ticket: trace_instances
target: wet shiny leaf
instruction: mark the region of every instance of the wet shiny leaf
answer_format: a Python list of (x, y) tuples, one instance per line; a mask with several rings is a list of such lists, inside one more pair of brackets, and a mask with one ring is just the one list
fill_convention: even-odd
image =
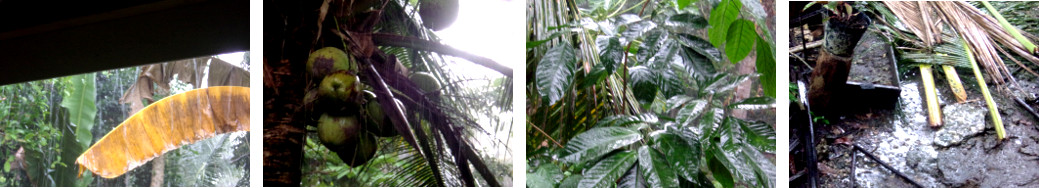
[(636, 153), (629, 151), (619, 152), (603, 159), (589, 169), (585, 171), (578, 187), (583, 188), (589, 188), (612, 187), (616, 185), (615, 181), (631, 168), (636, 161)]
[(644, 66), (637, 66), (629, 69), (629, 75), (630, 79), (629, 83), (636, 98), (640, 102), (647, 103), (652, 102), (655, 97), (660, 86), (658, 84), (658, 75), (652, 70)]
[(700, 149), (699, 142), (695, 139), (687, 139), (672, 133), (665, 133), (657, 135), (654, 146), (663, 154), (668, 162), (669, 166), (673, 169), (675, 173), (689, 181), (693, 181), (700, 172), (701, 160), (703, 153)]
[(633, 129), (624, 127), (596, 127), (579, 134), (569, 141), (563, 149), (561, 161), (569, 163), (582, 163), (596, 159), (617, 149), (638, 141), (642, 139), (641, 133)]
[[(678, 187), (679, 181), (673, 169), (674, 169), (662, 155), (654, 149), (653, 149), (648, 146), (643, 146), (639, 148), (638, 153), (639, 168), (643, 177), (650, 187)], [(688, 152), (682, 155), (690, 155)]]
[(760, 74), (759, 78), (764, 94), (767, 96), (775, 98), (777, 93), (776, 88), (776, 64), (775, 53), (771, 44), (762, 38), (758, 38), (757, 42), (756, 71)]
[(547, 97), (549, 104), (553, 104), (563, 97), (572, 82), (571, 77), (573, 73), (576, 62), (576, 56), (573, 48), (567, 42), (563, 42), (548, 50), (537, 66), (536, 81), (539, 93), (544, 97)]

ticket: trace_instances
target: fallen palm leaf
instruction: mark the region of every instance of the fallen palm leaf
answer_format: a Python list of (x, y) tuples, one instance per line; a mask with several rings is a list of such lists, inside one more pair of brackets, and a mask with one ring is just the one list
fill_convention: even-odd
[(130, 117), (98, 141), (77, 158), (76, 162), (80, 167), (80, 175), (86, 168), (104, 178), (115, 178), (137, 167), (166, 152), (194, 142), (212, 137), (218, 134), (249, 130), (249, 87), (221, 86), (193, 90), (167, 97), (148, 106)]
[[(999, 115), (998, 109), (988, 89), (988, 87), (982, 74), (980, 69), (975, 61), (974, 57), (969, 45), (964, 44), (965, 51), (969, 61), (971, 61), (972, 69), (976, 78), (990, 113), (990, 115), (993, 121), (993, 124), (996, 130), (998, 140), (1002, 141), (1005, 137), (1005, 132), (1000, 114)], [(960, 42), (966, 43), (965, 40)]]
[(960, 79), (954, 67), (949, 65), (941, 65), (944, 72), (949, 85), (952, 91), (956, 98), (958, 103), (966, 102), (967, 98), (967, 95)]
[(985, 8), (991, 13), (993, 17), (997, 19), (1000, 25), (1004, 28), (1007, 33), (1011, 35), (1019, 42), (1029, 51), (1036, 54), (1036, 45), (1026, 38), (1019, 32), (1017, 28), (1013, 26), (997, 11), (993, 8), (991, 4), (986, 1), (981, 1)]
[(938, 104), (935, 87), (934, 80), (932, 72), (932, 66), (928, 64), (920, 64), (919, 67), (924, 88), (927, 110), (928, 108), (928, 115), (929, 125), (932, 127), (937, 127), (942, 125), (941, 112)]

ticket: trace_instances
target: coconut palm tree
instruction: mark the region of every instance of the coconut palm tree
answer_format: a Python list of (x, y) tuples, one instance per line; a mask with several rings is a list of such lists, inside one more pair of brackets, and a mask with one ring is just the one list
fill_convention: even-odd
[[(490, 135), (512, 127), (510, 121), (483, 121), (490, 117), (483, 112), (511, 112), (511, 69), (486, 58), (465, 52), (440, 43), (433, 29), (423, 23), (429, 19), (419, 16), (427, 1), (418, 2), (398, 0), (374, 1), (272, 1), (265, 12), (265, 73), (264, 168), (264, 186), (334, 185), (391, 186), (502, 186), (511, 171), (510, 162), (491, 163), (494, 152), (509, 151), (502, 141)], [(347, 167), (338, 159), (327, 154), (328, 150), (314, 140), (306, 127), (310, 118), (307, 108), (311, 104), (303, 100), (312, 81), (308, 81), (304, 68), (309, 52), (328, 46), (343, 49), (358, 62), (358, 74), (387, 113), (400, 136), (380, 138), (377, 156), (361, 167)], [(500, 72), (504, 77), (493, 81), (493, 89), (465, 87), (471, 80), (447, 68), (449, 55)], [(408, 78), (408, 72), (428, 72), (443, 88), (427, 93)], [(393, 174), (393, 182), (375, 175), (381, 174)], [(423, 121), (408, 121), (416, 113)], [(393, 104), (398, 100), (403, 103), (404, 109)]]

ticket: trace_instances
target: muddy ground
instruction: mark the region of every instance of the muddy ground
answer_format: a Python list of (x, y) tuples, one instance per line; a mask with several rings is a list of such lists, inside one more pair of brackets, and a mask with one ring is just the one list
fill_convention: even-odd
[[(852, 165), (852, 150), (849, 144), (855, 144), (869, 151), (885, 162), (926, 187), (1039, 187), (1039, 121), (1017, 103), (1009, 96), (1016, 95), (1034, 108), (1039, 107), (1036, 96), (1039, 91), (1039, 79), (1021, 70), (1015, 74), (1022, 91), (1016, 94), (998, 89), (993, 85), (989, 84), (1006, 128), (1007, 138), (997, 142), (997, 137), (976, 80), (969, 68), (957, 68), (958, 72), (968, 93), (968, 102), (956, 103), (943, 74), (936, 70), (935, 81), (943, 114), (944, 125), (935, 129), (927, 125), (926, 112), (923, 102), (922, 89), (918, 69), (903, 67), (897, 82), (901, 90), (892, 108), (863, 108), (826, 122), (816, 121), (814, 128), (815, 144), (819, 174), (819, 184), (823, 187), (912, 187), (907, 182), (859, 152), (854, 152), (856, 162)], [(794, 123), (797, 118), (806, 118), (791, 112), (791, 187), (805, 187), (807, 155), (805, 145), (808, 139), (797, 134), (807, 131), (807, 125)], [(807, 78), (817, 50), (807, 50), (802, 54), (790, 55), (790, 73), (792, 83)], [(801, 29), (791, 28), (791, 47), (801, 45)], [(850, 77), (880, 75), (872, 70), (856, 70)], [(878, 45), (864, 38), (860, 46), (874, 46)], [(1012, 63), (1007, 65), (1011, 71), (1021, 69)], [(873, 77), (867, 80), (887, 80)], [(796, 96), (798, 91), (792, 91), (791, 95)], [(821, 26), (807, 25), (813, 29)], [(881, 60), (871, 59), (874, 64)], [(857, 98), (849, 100), (864, 100)]]

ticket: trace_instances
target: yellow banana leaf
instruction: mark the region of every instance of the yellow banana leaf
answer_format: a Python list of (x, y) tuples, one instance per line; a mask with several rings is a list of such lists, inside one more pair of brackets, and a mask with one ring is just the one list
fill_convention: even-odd
[(80, 174), (86, 169), (104, 178), (115, 178), (141, 165), (166, 152), (187, 144), (212, 137), (218, 134), (249, 130), (249, 88), (234, 86), (221, 86), (193, 90), (170, 96), (153, 103), (130, 117), (98, 141), (77, 158), (76, 162), (80, 167)]

